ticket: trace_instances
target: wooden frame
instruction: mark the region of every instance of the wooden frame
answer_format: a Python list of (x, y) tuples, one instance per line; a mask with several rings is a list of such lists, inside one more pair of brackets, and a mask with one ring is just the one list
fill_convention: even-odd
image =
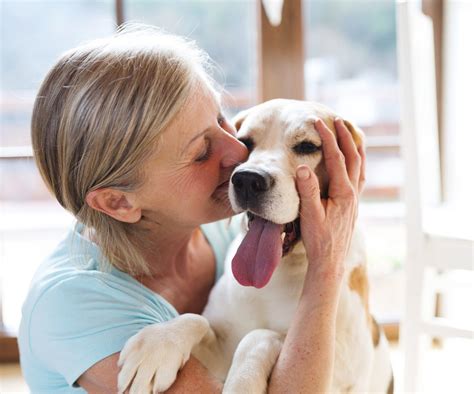
[(282, 20), (280, 26), (272, 26), (267, 17), (261, 1), (257, 1), (258, 39), (258, 68), (259, 72), (258, 83), (258, 98), (259, 102), (265, 101), (276, 98), (298, 99), (303, 100), (305, 96), (304, 87), (304, 46), (303, 35), (302, 0), (288, 0), (283, 3)]
[(4, 363), (17, 362), (19, 361), (19, 353), (16, 336), (3, 329), (0, 329), (0, 363)]
[(445, 177), (443, 161), (444, 155), (443, 156), (444, 137), (443, 124), (444, 120), (443, 93), (443, 30), (444, 0), (422, 0), (422, 12), (431, 18), (433, 23), (434, 54), (435, 60), (436, 95), (437, 107), (438, 138), (439, 140), (439, 157), (441, 169), (440, 177), (442, 198), (446, 198), (446, 194), (444, 190), (445, 182)]
[(115, 0), (115, 11), (117, 28), (121, 26), (125, 21), (124, 6), (124, 1), (122, 0)]
[(443, 204), (440, 185), (439, 144), (438, 140), (436, 86), (434, 30), (432, 20), (420, 11), (417, 3), (404, 1), (397, 3), (397, 28), (400, 78), (401, 84), (402, 144), (406, 175), (405, 192), (407, 227), (407, 246), (405, 270), (405, 310), (402, 327), (404, 366), (404, 391), (413, 392), (419, 390), (422, 364), (420, 354), (427, 344), (426, 338), (450, 337), (473, 338), (474, 332), (471, 327), (466, 327), (454, 321), (433, 316), (436, 300), (435, 294), (441, 289), (437, 273), (449, 270), (472, 270), (472, 253), (474, 242), (469, 226), (469, 221), (465, 221), (465, 211), (461, 211), (451, 204)]

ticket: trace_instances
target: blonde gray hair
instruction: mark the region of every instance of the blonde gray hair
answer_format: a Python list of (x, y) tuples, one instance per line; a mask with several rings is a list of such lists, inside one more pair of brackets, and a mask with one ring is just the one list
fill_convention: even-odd
[(102, 188), (113, 188), (125, 191), (135, 190), (143, 181), (139, 173), (156, 145), (158, 137), (182, 107), (196, 84), (204, 82), (210, 87), (215, 86), (208, 72), (211, 64), (208, 56), (193, 43), (181, 37), (167, 34), (156, 28), (135, 24), (126, 26), (113, 36), (87, 43), (64, 53), (48, 74), (42, 84), (35, 102), (32, 118), (32, 143), (36, 162), (42, 177), (49, 189), (63, 207), (75, 215), (78, 221), (94, 231), (94, 240), (99, 246), (104, 257), (115, 267), (132, 275), (146, 274), (150, 272), (133, 236), (132, 225), (117, 220), (88, 206), (86, 196), (90, 191)]

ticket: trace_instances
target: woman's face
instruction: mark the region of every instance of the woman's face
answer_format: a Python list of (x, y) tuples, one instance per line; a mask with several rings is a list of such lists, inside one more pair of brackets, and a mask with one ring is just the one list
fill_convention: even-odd
[(161, 136), (155, 151), (145, 167), (143, 174), (145, 181), (136, 194), (142, 210), (142, 217), (146, 223), (192, 227), (231, 216), (232, 212), (228, 196), (228, 186), (231, 173), (236, 166), (247, 159), (248, 152), (245, 146), (235, 138), (235, 131), (222, 114), (220, 105), (214, 93), (207, 88), (202, 87), (191, 95), (184, 107)]

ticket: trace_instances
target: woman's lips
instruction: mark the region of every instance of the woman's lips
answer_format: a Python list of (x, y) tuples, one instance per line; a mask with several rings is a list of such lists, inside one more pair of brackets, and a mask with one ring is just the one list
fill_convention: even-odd
[(229, 180), (227, 180), (219, 185), (214, 192), (213, 195), (214, 198), (220, 201), (228, 201), (228, 196)]

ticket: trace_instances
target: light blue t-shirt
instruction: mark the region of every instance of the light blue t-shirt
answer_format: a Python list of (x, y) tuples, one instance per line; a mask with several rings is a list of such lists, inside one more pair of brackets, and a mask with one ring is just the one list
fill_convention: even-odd
[[(70, 232), (46, 261), (42, 263), (35, 274), (22, 310), (22, 319), (18, 336), (22, 371), (32, 393), (61, 393), (86, 392), (74, 383), (86, 370), (99, 361), (121, 350), (128, 339), (147, 325), (167, 321), (179, 315), (174, 307), (158, 294), (147, 288), (127, 274), (112, 267), (108, 270), (99, 270), (100, 249), (81, 235), (79, 229)], [(230, 225), (228, 219), (200, 226), (214, 252), (216, 263), (216, 280), (222, 274), (226, 250), (241, 228), (242, 214), (231, 220)]]

